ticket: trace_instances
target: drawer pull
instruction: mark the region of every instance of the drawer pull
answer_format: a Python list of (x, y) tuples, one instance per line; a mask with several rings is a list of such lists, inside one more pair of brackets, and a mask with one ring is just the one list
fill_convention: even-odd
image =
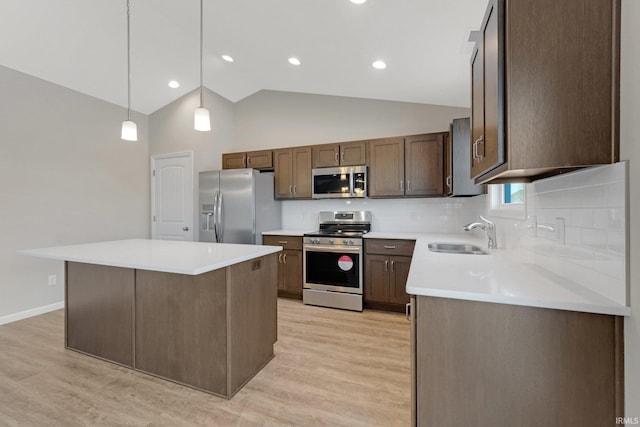
[(279, 244), (286, 244), (289, 242), (285, 240), (286, 241), (278, 241)]
[(396, 246), (394, 245), (384, 245), (384, 248), (387, 249), (396, 249)]

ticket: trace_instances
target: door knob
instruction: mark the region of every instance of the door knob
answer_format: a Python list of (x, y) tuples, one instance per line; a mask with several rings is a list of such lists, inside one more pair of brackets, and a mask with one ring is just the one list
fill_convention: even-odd
[(189, 231), (189, 227), (187, 226), (186, 226), (182, 228), (184, 232), (185, 231)]

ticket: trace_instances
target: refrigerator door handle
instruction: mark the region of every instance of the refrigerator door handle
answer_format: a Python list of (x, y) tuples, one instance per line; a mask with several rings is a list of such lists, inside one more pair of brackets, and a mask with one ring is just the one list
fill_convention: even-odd
[(214, 197), (213, 210), (213, 229), (215, 238), (215, 242), (218, 243), (219, 242), (218, 233), (218, 222), (217, 218), (218, 214), (217, 215), (218, 209), (218, 204), (219, 192), (216, 192)]
[(219, 192), (217, 203), (217, 212), (218, 218), (216, 222), (219, 229), (217, 235), (219, 236), (218, 243), (223, 243), (224, 237), (224, 226), (223, 203), (223, 196), (222, 192)]

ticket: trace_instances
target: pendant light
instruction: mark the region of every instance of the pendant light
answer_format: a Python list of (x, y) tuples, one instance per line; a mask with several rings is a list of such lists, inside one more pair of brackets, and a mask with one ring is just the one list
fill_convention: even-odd
[(127, 120), (123, 121), (122, 125), (121, 138), (126, 141), (137, 141), (137, 126), (135, 122), (131, 121), (131, 95), (130, 50), (130, 0), (127, 0), (127, 77), (128, 107)]
[(200, 106), (195, 110), (194, 119), (194, 129), (200, 131), (210, 131), (211, 129), (209, 111), (203, 107), (203, 0), (200, 0)]

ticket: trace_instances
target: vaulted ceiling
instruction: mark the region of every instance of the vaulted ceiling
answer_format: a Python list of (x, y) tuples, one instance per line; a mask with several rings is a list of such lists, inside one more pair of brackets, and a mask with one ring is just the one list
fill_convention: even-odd
[[(469, 106), (469, 63), (472, 46), (467, 40), (469, 31), (479, 28), (487, 0), (369, 0), (361, 6), (345, 0), (204, 0), (204, 86), (234, 102), (263, 89), (458, 106)], [(122, 106), (127, 105), (126, 0), (0, 0), (0, 64), (5, 66)], [(131, 101), (133, 110), (148, 114), (199, 87), (199, 0), (131, 0)], [(382, 58), (388, 66), (383, 70), (374, 69), (371, 63)], [(299, 58), (302, 65), (294, 66), (286, 61), (291, 57)], [(167, 85), (170, 80), (177, 80), (181, 86), (174, 90)], [(231, 64), (220, 57), (225, 54), (235, 58)]]

